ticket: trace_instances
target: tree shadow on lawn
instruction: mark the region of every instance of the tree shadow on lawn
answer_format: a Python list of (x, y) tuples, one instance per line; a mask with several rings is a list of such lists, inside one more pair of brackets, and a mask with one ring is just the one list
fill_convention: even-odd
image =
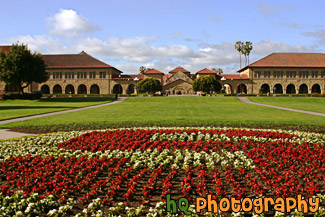
[(23, 109), (72, 109), (77, 107), (61, 106), (0, 106), (0, 110), (15, 110), (20, 109), (18, 110)]
[(68, 103), (81, 102), (100, 102), (113, 101), (114, 98), (108, 97), (74, 97), (70, 98), (58, 98), (42, 99), (36, 100), (39, 102), (64, 102)]

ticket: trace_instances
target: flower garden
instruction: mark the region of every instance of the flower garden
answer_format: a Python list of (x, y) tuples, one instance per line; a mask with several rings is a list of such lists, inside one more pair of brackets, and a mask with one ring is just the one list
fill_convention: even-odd
[[(140, 128), (138, 129), (122, 129), (87, 132), (69, 132), (49, 134), (0, 141), (0, 216), (177, 216), (166, 212), (166, 195), (170, 194), (173, 199), (186, 198), (194, 205), (194, 197), (204, 197), (209, 194), (215, 199), (225, 198), (290, 197), (301, 195), (305, 198), (320, 198), (320, 206), (317, 212), (303, 215), (308, 216), (325, 216), (325, 136), (321, 134), (275, 130), (240, 129), (226, 128)], [(195, 213), (194, 206), (190, 206), (191, 216), (244, 216), (243, 212)], [(295, 210), (285, 214), (271, 210), (259, 216), (277, 216), (284, 215), (303, 216)], [(244, 213), (255, 216), (259, 215), (252, 213)]]

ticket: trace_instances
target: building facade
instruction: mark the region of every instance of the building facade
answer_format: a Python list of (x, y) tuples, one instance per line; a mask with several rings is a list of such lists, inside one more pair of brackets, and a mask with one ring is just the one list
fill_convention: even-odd
[[(156, 69), (151, 69), (145, 72), (138, 74), (126, 75), (120, 70), (97, 59), (83, 51), (78, 54), (43, 55), (49, 77), (47, 82), (40, 84), (33, 83), (26, 91), (40, 91), (44, 94), (80, 94), (84, 95), (93, 94), (129, 94), (136, 93), (136, 84), (140, 81), (148, 77), (159, 79), (163, 86), (163, 93), (167, 93), (173, 95), (190, 95), (195, 94), (192, 88), (193, 79), (203, 76), (211, 76), (216, 78), (220, 82), (223, 87), (222, 92), (229, 94), (309, 94), (313, 93), (318, 94), (323, 94), (325, 89), (325, 54), (317, 53), (274, 53), (259, 60), (239, 70), (237, 74), (217, 74), (216, 72), (206, 68), (199, 71), (194, 74), (182, 67), (177, 67), (166, 74)], [(0, 82), (0, 93), (18, 91), (16, 87), (8, 86), (4, 82)], [(4, 52), (9, 52), (11, 46), (0, 46), (0, 50)]]
[(238, 71), (242, 76), (247, 76), (249, 80), (248, 84), (245, 84), (249, 93), (256, 94), (263, 94), (267, 93), (274, 94), (324, 94), (325, 86), (325, 54), (321, 53), (273, 53), (245, 67)]

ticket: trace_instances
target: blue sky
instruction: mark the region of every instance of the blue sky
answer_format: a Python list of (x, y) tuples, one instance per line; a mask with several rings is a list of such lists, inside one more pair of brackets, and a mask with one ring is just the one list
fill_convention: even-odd
[(83, 50), (126, 73), (138, 74), (138, 68), (142, 65), (153, 67), (166, 73), (177, 66), (182, 66), (194, 73), (204, 68), (220, 67), (227, 73), (235, 73), (239, 68), (239, 55), (234, 48), (234, 43), (239, 40), (253, 42), (253, 49), (251, 53), (251, 62), (274, 52), (324, 52), (325, 46), (325, 25), (321, 22), (325, 20), (325, 1), (321, 0), (308, 1), (298, 0), (292, 1), (287, 0), (259, 1), (248, 0), (228, 1), (206, 0), (163, 0), (159, 1), (145, 0), (94, 0), (90, 1), (74, 0), (41, 1), (37, 0), (12, 0), (0, 2), (1, 11), (0, 16), (0, 44), (4, 45), (19, 42), (27, 43), (30, 49), (43, 53), (78, 53)]

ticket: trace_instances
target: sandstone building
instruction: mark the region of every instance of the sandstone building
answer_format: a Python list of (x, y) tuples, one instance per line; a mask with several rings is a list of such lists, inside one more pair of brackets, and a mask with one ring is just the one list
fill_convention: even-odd
[[(188, 95), (195, 94), (192, 88), (193, 79), (203, 76), (212, 76), (217, 78), (223, 87), (222, 91), (229, 94), (236, 94), (240, 93), (247, 94), (299, 94), (324, 93), (325, 85), (325, 54), (317, 53), (274, 53), (255, 62), (239, 70), (237, 74), (219, 74), (207, 68), (201, 70), (193, 74), (185, 68), (177, 67), (166, 74), (156, 69), (152, 69), (146, 72), (139, 74), (126, 75), (120, 70), (97, 59), (83, 51), (78, 54), (43, 55), (49, 77), (47, 82), (40, 84), (32, 84), (26, 91), (40, 91), (44, 94), (108, 94), (118, 93), (123, 94), (129, 94), (136, 93), (135, 86), (141, 80), (147, 77), (152, 77), (160, 80), (163, 85), (163, 93), (174, 94), (184, 94)], [(15, 87), (6, 85), (4, 82), (0, 82), (0, 93), (18, 91)], [(7, 52), (10, 50), (10, 46), (0, 46), (0, 50)]]

